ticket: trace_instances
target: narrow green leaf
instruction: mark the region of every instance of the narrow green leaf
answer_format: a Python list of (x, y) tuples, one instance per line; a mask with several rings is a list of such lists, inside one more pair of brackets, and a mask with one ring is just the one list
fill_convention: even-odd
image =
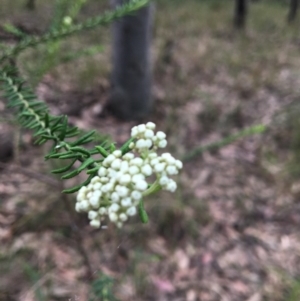
[(134, 142), (135, 138), (131, 138), (121, 146), (120, 150), (122, 151), (122, 155), (123, 155), (131, 151), (131, 149), (129, 147), (130, 143), (133, 142)]
[(59, 158), (64, 155), (70, 154), (74, 155), (73, 154), (72, 152), (66, 152), (62, 153), (58, 153), (50, 154), (46, 156), (47, 159), (52, 158)]
[(73, 177), (77, 175), (91, 164), (95, 163), (93, 162), (95, 161), (91, 158), (88, 159), (82, 163), (79, 167), (71, 172), (70, 172), (65, 175), (60, 178), (62, 179), (68, 179)]
[(49, 115), (47, 112), (44, 117), (44, 119), (45, 127), (48, 128), (49, 126)]
[(149, 219), (148, 215), (144, 208), (144, 204), (142, 199), (139, 204), (138, 209), (139, 215), (142, 222), (143, 223), (148, 223)]
[(78, 159), (82, 156), (81, 155), (74, 153), (69, 153), (71, 154), (67, 154), (63, 155), (63, 154), (58, 158), (63, 159), (70, 159), (74, 158)]
[(55, 128), (61, 121), (63, 117), (64, 116), (57, 116), (57, 119), (53, 119), (54, 123), (53, 121), (53, 124), (51, 124), (51, 131), (52, 133), (52, 128)]
[(63, 129), (64, 126), (61, 124), (59, 124), (53, 127), (51, 125), (51, 131), (54, 135), (55, 132), (58, 132)]
[(68, 179), (72, 178), (76, 176), (81, 172), (77, 170), (79, 169), (76, 169), (68, 173), (61, 177), (61, 179)]
[(27, 128), (34, 129), (38, 124), (37, 120), (35, 119), (34, 119), (29, 123), (27, 124)]
[(84, 147), (75, 146), (73, 147), (71, 147), (70, 150), (74, 152), (78, 152), (83, 154), (89, 157), (90, 157), (90, 155), (89, 151), (83, 148)]
[(79, 131), (77, 127), (70, 127), (72, 128), (67, 128), (67, 129), (66, 133), (69, 134), (78, 133)]
[(85, 186), (89, 184), (91, 180), (94, 176), (95, 175), (90, 175), (87, 180), (80, 184), (69, 189), (66, 189), (61, 192), (64, 193), (68, 194), (73, 193), (77, 191), (83, 186)]
[(77, 160), (76, 157), (71, 163), (61, 168), (55, 169), (51, 171), (51, 173), (56, 174), (63, 173), (69, 170)]
[[(93, 138), (92, 137), (95, 133), (96, 131), (94, 130), (92, 131), (87, 133), (81, 137), (77, 140), (71, 143), (72, 146), (76, 146), (84, 144), (88, 142), (93, 141)], [(91, 138), (92, 140), (88, 140)]]
[(99, 169), (98, 165), (97, 167), (90, 169), (88, 169), (86, 173), (88, 174), (92, 174), (96, 173)]
[(78, 169), (79, 173), (80, 172), (86, 168), (90, 165), (94, 163), (94, 159), (92, 158), (88, 158), (87, 160), (82, 163)]
[(65, 137), (68, 138), (74, 137), (79, 135), (80, 132), (78, 131), (76, 132), (75, 132), (67, 134), (66, 135)]
[(71, 128), (67, 128), (66, 135), (64, 136), (68, 138), (72, 137), (77, 136), (81, 133), (80, 132), (77, 127), (73, 127)]
[(91, 150), (89, 150), (90, 155), (100, 154), (99, 153), (99, 151), (95, 149)]
[(55, 140), (55, 137), (52, 136), (47, 134), (43, 134), (42, 137), (49, 140)]
[(39, 145), (41, 145), (45, 143), (46, 141), (47, 143), (47, 139), (41, 137), (35, 141), (34, 144)]
[(41, 128), (38, 132), (34, 133), (33, 136), (34, 137), (41, 135), (44, 133), (48, 133), (47, 132), (45, 129)]
[(99, 146), (95, 146), (95, 147), (98, 151), (103, 157), (107, 157), (109, 154), (103, 147)]
[(63, 127), (61, 132), (58, 136), (58, 137), (62, 142), (65, 138), (65, 137), (68, 125), (68, 120), (66, 116), (63, 116), (63, 122), (62, 120)]
[(25, 117), (29, 116), (27, 117), (30, 117), (34, 115), (34, 114), (30, 112), (24, 111), (18, 114), (20, 115), (17, 116), (22, 117), (24, 116)]

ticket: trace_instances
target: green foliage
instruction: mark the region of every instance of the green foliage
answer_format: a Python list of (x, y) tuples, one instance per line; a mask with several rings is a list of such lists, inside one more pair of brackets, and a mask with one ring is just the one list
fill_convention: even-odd
[[(45, 159), (53, 158), (66, 159), (72, 159), (72, 162), (62, 168), (53, 170), (52, 172), (58, 174), (67, 172), (61, 179), (68, 179), (77, 175), (85, 169), (88, 170), (89, 176), (85, 182), (63, 192), (67, 193), (72, 193), (80, 189), (82, 185), (88, 184), (90, 180), (97, 173), (98, 165), (103, 159), (94, 159), (90, 156), (98, 154), (103, 156), (106, 146), (99, 146), (90, 150), (85, 149), (82, 145), (92, 142), (95, 131), (91, 131), (75, 139), (69, 139), (78, 136), (79, 132), (78, 127), (68, 127), (68, 116), (54, 116), (48, 113), (47, 105), (37, 99), (32, 90), (24, 86), (24, 81), (18, 77), (16, 77), (17, 73), (15, 69), (7, 68), (0, 74), (0, 80), (3, 84), (4, 95), (8, 100), (8, 106), (16, 108), (18, 112), (18, 118), (21, 125), (25, 128), (33, 130), (33, 136), (37, 137), (35, 143), (39, 145), (43, 144), (50, 140), (54, 143), (50, 152)], [(76, 161), (81, 161), (80, 166), (71, 171), (70, 170), (74, 165)]]
[(77, 16), (79, 12), (82, 7), (87, 1), (88, 0), (56, 0), (55, 2), (54, 19), (53, 17), (51, 28), (59, 28), (64, 25), (65, 18), (67, 17), (71, 19), (71, 20)]
[(113, 279), (103, 274), (99, 274), (97, 279), (92, 283), (92, 290), (91, 295), (89, 301), (100, 301), (98, 300), (105, 301), (117, 301), (117, 300), (114, 296), (112, 291), (113, 285)]
[(295, 301), (299, 300), (300, 292), (300, 280), (298, 279), (293, 279), (291, 284), (290, 285), (290, 286), (287, 299), (284, 300), (288, 301)]
[(5, 23), (3, 27), (3, 29), (9, 33), (10, 33), (16, 36), (17, 37), (25, 38), (23, 37), (27, 36), (20, 30), (13, 25), (9, 23)]
[[(68, 62), (83, 56), (92, 55), (102, 50), (102, 48), (96, 47), (85, 49), (83, 51), (74, 53), (65, 53), (62, 49), (62, 40), (54, 40), (46, 43), (46, 47), (43, 48), (43, 50), (39, 56), (41, 57), (40, 62), (34, 69), (31, 76), (31, 80), (34, 86), (39, 82), (43, 75), (62, 63)], [(61, 30), (64, 28), (68, 28), (72, 23), (73, 19), (76, 18), (79, 13), (81, 8), (88, 0), (78, 0), (74, 1), (66, 0), (56, 0), (55, 2), (54, 17), (50, 29), (52, 30), (56, 29)], [(64, 55), (60, 55), (61, 52)]]
[[(50, 152), (45, 159), (57, 158), (62, 160), (71, 159), (71, 163), (61, 168), (51, 171), (56, 174), (66, 173), (60, 178), (65, 179), (73, 178), (86, 169), (87, 169), (88, 178), (82, 183), (69, 189), (62, 191), (65, 193), (73, 193), (79, 190), (83, 186), (89, 184), (90, 180), (96, 175), (101, 163), (106, 156), (115, 149), (114, 144), (105, 142), (101, 145), (88, 150), (82, 146), (94, 141), (94, 137), (95, 131), (88, 132), (81, 136), (77, 137), (80, 133), (77, 127), (68, 127), (68, 116), (54, 116), (49, 114), (47, 106), (43, 102), (39, 101), (31, 89), (25, 86), (25, 81), (18, 77), (16, 69), (7, 66), (0, 74), (0, 80), (3, 84), (4, 95), (8, 100), (8, 106), (16, 108), (18, 112), (18, 119), (20, 124), (25, 128), (33, 130), (33, 136), (37, 138), (35, 143), (41, 145), (51, 140), (53, 144)], [(132, 140), (128, 140), (121, 148), (123, 155), (129, 151), (129, 145)], [(80, 166), (74, 169), (74, 165), (79, 160)], [(102, 156), (99, 158), (93, 158), (94, 155)]]
[(57, 29), (56, 28), (52, 29), (44, 35), (38, 36), (29, 36), (23, 39), (16, 45), (4, 51), (2, 55), (0, 55), (0, 64), (9, 59), (16, 57), (20, 53), (26, 49), (31, 47), (35, 47), (38, 45), (52, 41), (63, 39), (69, 36), (82, 31), (91, 29), (101, 25), (108, 25), (113, 21), (138, 10), (147, 4), (150, 0), (133, 0), (123, 5), (118, 7), (112, 11), (108, 11), (97, 17), (91, 18), (81, 23), (77, 24), (71, 24), (70, 26)]
[[(87, 185), (96, 174), (104, 157), (116, 148), (113, 144), (105, 142), (101, 145), (88, 150), (83, 146), (94, 141), (94, 137), (95, 131), (90, 131), (80, 137), (78, 127), (69, 127), (67, 116), (54, 116), (50, 114), (45, 103), (39, 100), (31, 89), (25, 85), (25, 81), (20, 77), (16, 68), (11, 66), (11, 62), (15, 59), (18, 54), (30, 47), (35, 47), (43, 43), (52, 43), (54, 46), (54, 52), (59, 49), (59, 45), (57, 41), (75, 33), (102, 25), (111, 23), (112, 21), (137, 10), (148, 3), (148, 0), (133, 0), (128, 3), (102, 15), (95, 18), (91, 18), (84, 22), (76, 25), (62, 26), (58, 27), (58, 22), (61, 22), (61, 18), (56, 20), (51, 30), (47, 33), (41, 36), (25, 36), (13, 27), (7, 25), (7, 30), (19, 37), (24, 37), (14, 46), (4, 50), (4, 52), (0, 57), (0, 67), (2, 62), (3, 67), (0, 71), (0, 81), (4, 92), (4, 96), (8, 101), (8, 107), (12, 107), (17, 110), (19, 123), (25, 128), (33, 130), (33, 136), (37, 138), (35, 143), (41, 145), (49, 141), (53, 143), (50, 152), (45, 159), (56, 158), (63, 160), (70, 158), (72, 162), (63, 167), (51, 171), (56, 174), (63, 174), (61, 179), (69, 179), (76, 176), (80, 173), (85, 170), (88, 176), (84, 182), (74, 187), (62, 191), (65, 193), (73, 193), (79, 190), (83, 185)], [(80, 8), (85, 2), (85, 0), (78, 0), (68, 7), (67, 13), (73, 17), (78, 13)], [(123, 154), (129, 151), (129, 142), (121, 148)], [(78, 160), (80, 163), (79, 167), (73, 167)], [(62, 0), (57, 3), (71, 3)], [(93, 157), (97, 154), (97, 158)]]

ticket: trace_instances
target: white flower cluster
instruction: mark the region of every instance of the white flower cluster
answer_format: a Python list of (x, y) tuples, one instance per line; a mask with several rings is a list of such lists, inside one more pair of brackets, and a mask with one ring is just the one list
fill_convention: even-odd
[[(98, 175), (91, 180), (90, 184), (81, 188), (77, 196), (76, 211), (81, 212), (88, 212), (90, 223), (93, 227), (100, 228), (102, 218), (107, 215), (111, 221), (115, 223), (119, 228), (131, 216), (136, 215), (137, 211), (137, 207), (142, 197), (150, 191), (152, 186), (155, 185), (162, 189), (173, 192), (176, 190), (177, 186), (176, 182), (168, 176), (176, 175), (182, 167), (182, 162), (175, 159), (170, 153), (165, 153), (160, 156), (155, 152), (158, 148), (163, 148), (167, 145), (166, 134), (160, 131), (154, 134), (155, 124), (151, 122), (146, 123), (133, 127), (131, 132), (131, 136), (134, 140), (129, 147), (138, 154), (136, 155), (130, 152), (122, 156), (122, 152), (118, 150), (107, 156), (102, 163), (102, 165), (98, 171)], [(153, 175), (157, 176), (154, 184), (149, 184), (146, 179)]]

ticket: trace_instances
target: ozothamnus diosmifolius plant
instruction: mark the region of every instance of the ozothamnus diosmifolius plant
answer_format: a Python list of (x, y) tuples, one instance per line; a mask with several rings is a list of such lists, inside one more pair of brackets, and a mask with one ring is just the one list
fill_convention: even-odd
[[(177, 184), (170, 176), (177, 175), (182, 166), (182, 162), (176, 159), (169, 153), (157, 154), (158, 149), (167, 147), (166, 133), (159, 131), (155, 132), (156, 125), (151, 122), (132, 127), (131, 136), (120, 149), (116, 149), (114, 144), (96, 146), (90, 150), (82, 146), (93, 141), (94, 130), (80, 137), (78, 128), (68, 126), (68, 118), (64, 116), (54, 116), (49, 113), (45, 104), (37, 99), (34, 93), (19, 78), (15, 77), (16, 73), (14, 69), (10, 68), (1, 72), (0, 79), (3, 83), (4, 95), (8, 100), (8, 107), (16, 107), (19, 111), (18, 118), (21, 125), (26, 128), (32, 129), (37, 138), (36, 143), (40, 145), (50, 140), (54, 144), (45, 159), (57, 158), (62, 160), (71, 159), (71, 164), (51, 171), (55, 174), (63, 174), (62, 179), (70, 179), (85, 171), (87, 175), (87, 179), (79, 185), (63, 191), (65, 193), (73, 193), (78, 191), (75, 209), (79, 212), (87, 212), (91, 226), (99, 228), (106, 216), (120, 228), (129, 217), (139, 213), (142, 222), (148, 222), (148, 217), (143, 202), (144, 198), (163, 189), (172, 192), (176, 190)], [(79, 161), (80, 165), (75, 168), (74, 163)]]
[(147, 4), (148, 0), (134, 0), (107, 13), (102, 16), (91, 19), (78, 25), (72, 25), (53, 30), (42, 36), (26, 36), (15, 45), (5, 50), (0, 57), (0, 81), (5, 98), (9, 101), (6, 106), (16, 108), (18, 115), (18, 120), (23, 127), (33, 130), (33, 135), (36, 139), (35, 144), (42, 145), (51, 140), (52, 146), (45, 160), (54, 158), (62, 160), (68, 160), (68, 164), (51, 172), (55, 174), (62, 174), (61, 179), (70, 179), (84, 172), (87, 174), (84, 182), (76, 186), (64, 190), (63, 193), (78, 193), (75, 208), (77, 212), (87, 212), (92, 227), (99, 228), (106, 218), (120, 227), (131, 217), (139, 213), (142, 222), (148, 222), (148, 217), (143, 204), (144, 198), (160, 190), (175, 191), (177, 187), (176, 182), (170, 177), (177, 175), (182, 166), (182, 162), (175, 159), (170, 153), (157, 154), (158, 150), (166, 147), (167, 143), (166, 136), (162, 131), (155, 132), (156, 125), (151, 122), (133, 127), (130, 138), (117, 150), (114, 144), (105, 142), (90, 149), (84, 146), (94, 141), (95, 131), (90, 131), (80, 137), (78, 127), (69, 127), (67, 116), (54, 116), (50, 114), (46, 104), (38, 99), (34, 92), (19, 75), (19, 71), (15, 66), (17, 55), (29, 47), (33, 47), (42, 43), (64, 38), (70, 34), (100, 25), (106, 24), (138, 9)]

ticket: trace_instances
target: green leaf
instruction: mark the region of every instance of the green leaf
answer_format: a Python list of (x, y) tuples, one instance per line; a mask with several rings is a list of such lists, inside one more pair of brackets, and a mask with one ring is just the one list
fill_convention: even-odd
[(99, 151), (95, 149), (91, 149), (93, 150), (89, 150), (90, 155), (100, 154), (99, 153)]
[(41, 129), (35, 133), (34, 132), (33, 137), (34, 137), (44, 134), (42, 133), (47, 133), (47, 131), (43, 128)]
[(45, 156), (46, 159), (55, 158), (59, 158), (64, 155), (72, 154), (73, 156), (73, 153), (69, 151), (68, 152), (60, 153), (52, 153)]
[(64, 193), (68, 194), (73, 193), (77, 191), (83, 186), (85, 186), (89, 184), (91, 180), (94, 176), (95, 175), (90, 175), (87, 180), (80, 184), (69, 189), (66, 189), (61, 192)]
[(95, 161), (91, 158), (88, 158), (87, 160), (82, 163), (79, 167), (71, 172), (70, 172), (65, 175), (60, 178), (62, 179), (69, 179), (77, 175), (91, 164), (95, 163), (93, 162)]
[(50, 140), (55, 140), (55, 137), (52, 136), (47, 134), (43, 134), (42, 137), (43, 138)]
[(33, 129), (38, 125), (39, 125), (36, 119), (34, 119), (29, 123), (27, 124), (27, 128)]
[(87, 160), (82, 163), (78, 169), (79, 171), (80, 172), (86, 168), (90, 165), (94, 163), (94, 159), (92, 158), (88, 158)]
[(83, 148), (84, 147), (75, 146), (73, 147), (71, 147), (70, 150), (74, 152), (78, 152), (83, 154), (89, 157), (90, 157), (90, 155), (89, 151)]
[(47, 139), (41, 137), (35, 141), (34, 144), (41, 145), (45, 143), (46, 141), (47, 143)]
[(72, 178), (76, 176), (81, 172), (77, 170), (79, 169), (76, 169), (72, 171), (61, 177), (61, 179), (68, 179)]
[(12, 24), (8, 23), (6, 23), (3, 25), (3, 29), (8, 32), (17, 36), (18, 37), (22, 37), (26, 35), (20, 30)]
[(139, 204), (138, 209), (139, 215), (142, 222), (143, 223), (148, 223), (149, 220), (148, 215), (144, 208), (144, 204), (142, 199)]
[[(90, 132), (89, 132), (81, 137), (77, 140), (71, 143), (70, 144), (70, 145), (75, 146), (76, 146), (88, 143), (89, 142), (93, 141), (93, 137), (96, 131), (94, 130)], [(91, 141), (90, 139), (91, 137)]]
[(107, 157), (109, 154), (103, 147), (99, 146), (95, 146), (95, 147), (98, 151), (103, 157)]
[(71, 163), (61, 168), (55, 169), (51, 171), (51, 173), (56, 174), (63, 173), (69, 170), (77, 160), (76, 157)]
[(72, 128), (67, 128), (67, 132), (66, 132), (69, 136), (69, 134), (73, 134), (77, 133), (78, 135), (79, 131), (77, 127), (70, 127)]
[(96, 173), (99, 169), (99, 166), (96, 167), (91, 169), (88, 169), (86, 173), (88, 174), (92, 174)]
[(49, 126), (49, 115), (47, 112), (44, 117), (44, 119), (45, 127), (48, 128)]
[(56, 127), (61, 121), (63, 117), (64, 116), (57, 116), (57, 117), (56, 121), (54, 118), (54, 122), (55, 123), (51, 124), (51, 133), (53, 133), (53, 130), (52, 129)]
[(62, 153), (64, 154), (60, 154), (62, 155), (58, 157), (61, 159), (70, 159), (75, 158), (79, 159), (81, 156), (80, 154), (72, 153), (66, 153), (68, 154)]
[(62, 142), (65, 138), (68, 125), (68, 120), (66, 116), (63, 116), (62, 124), (63, 124), (62, 130), (60, 134), (59, 133), (58, 137)]
[(122, 151), (122, 155), (123, 155), (131, 151), (131, 149), (129, 147), (130, 143), (135, 141), (135, 138), (131, 138), (121, 146), (120, 150)]
[(79, 135), (79, 131), (77, 129), (77, 132), (69, 133), (70, 134), (67, 133), (65, 137), (68, 138), (74, 137)]

